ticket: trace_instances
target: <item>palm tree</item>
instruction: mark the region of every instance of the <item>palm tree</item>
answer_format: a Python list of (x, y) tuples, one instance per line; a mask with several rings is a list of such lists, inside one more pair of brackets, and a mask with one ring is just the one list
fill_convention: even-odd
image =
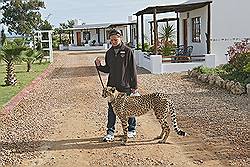
[(35, 61), (43, 54), (39, 51), (34, 50), (30, 48), (25, 51), (22, 51), (21, 53), (21, 57), (23, 61), (27, 63), (27, 71), (28, 73), (31, 69), (32, 65), (34, 62)]
[(173, 40), (175, 36), (175, 30), (174, 25), (165, 24), (161, 26), (159, 35), (160, 35), (161, 42), (160, 47), (160, 51), (161, 51), (163, 55), (172, 55), (175, 53), (173, 53), (175, 49), (174, 48), (176, 47), (173, 41)]
[(159, 36), (160, 34), (160, 40), (161, 38), (164, 42), (168, 42), (168, 41), (173, 39), (175, 36), (175, 29), (173, 25), (165, 24), (161, 26)]
[(14, 67), (14, 62), (19, 59), (20, 59), (20, 53), (27, 48), (25, 47), (24, 42), (25, 41), (21, 42), (20, 40), (15, 40), (13, 41), (5, 41), (4, 45), (3, 46), (0, 51), (0, 59), (2, 59), (6, 64), (6, 75), (5, 82), (7, 86), (11, 85), (15, 85), (17, 82), (17, 80), (15, 76)]

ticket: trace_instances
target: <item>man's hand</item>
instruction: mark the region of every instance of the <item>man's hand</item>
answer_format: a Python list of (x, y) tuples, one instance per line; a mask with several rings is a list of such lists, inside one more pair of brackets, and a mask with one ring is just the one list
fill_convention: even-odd
[(95, 64), (98, 66), (102, 65), (101, 64), (101, 61), (98, 56), (95, 60)]

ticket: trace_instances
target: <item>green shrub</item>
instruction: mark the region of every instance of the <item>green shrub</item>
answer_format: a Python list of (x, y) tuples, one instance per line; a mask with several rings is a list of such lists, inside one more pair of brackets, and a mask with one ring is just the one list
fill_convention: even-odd
[(169, 56), (175, 54), (173, 52), (173, 48), (170, 46), (163, 46), (161, 49), (161, 54), (165, 56)]
[(239, 54), (235, 55), (233, 61), (230, 61), (230, 64), (232, 64), (235, 70), (243, 71), (244, 67), (250, 62), (250, 53), (242, 53), (244, 54)]
[(227, 72), (230, 72), (234, 70), (234, 66), (233, 65), (228, 63), (229, 64), (226, 64), (222, 66), (220, 67)]
[(247, 62), (249, 63), (245, 65), (243, 69), (244, 72), (249, 73), (250, 73), (250, 62)]
[(203, 74), (209, 74), (218, 75), (224, 79), (230, 80), (237, 81), (244, 85), (250, 83), (250, 58), (249, 53), (245, 53), (240, 55), (235, 56), (234, 63), (229, 63), (215, 68), (211, 68), (200, 66), (199, 66), (193, 69), (196, 70), (200, 73)]
[(150, 44), (149, 46), (149, 43), (144, 43), (144, 48), (146, 52), (152, 52), (152, 48)]
[(199, 73), (204, 74), (212, 74), (217, 75), (215, 74), (222, 75), (227, 74), (227, 71), (222, 68), (224, 67), (220, 67), (212, 68), (201, 66), (199, 66), (193, 69), (197, 70)]
[(250, 83), (250, 74), (243, 71), (233, 71), (233, 72), (220, 76), (224, 79), (231, 80), (240, 82), (241, 84), (245, 85), (249, 83)]
[(230, 59), (229, 63), (215, 68), (211, 68), (200, 66), (193, 69), (197, 70), (199, 73), (206, 74), (212, 74), (221, 76), (224, 79), (230, 80), (237, 81), (244, 85), (249, 84), (250, 82), (250, 53), (246, 46), (247, 42), (246, 40), (246, 42), (236, 43), (235, 46), (231, 47), (230, 46), (229, 56), (230, 54)]

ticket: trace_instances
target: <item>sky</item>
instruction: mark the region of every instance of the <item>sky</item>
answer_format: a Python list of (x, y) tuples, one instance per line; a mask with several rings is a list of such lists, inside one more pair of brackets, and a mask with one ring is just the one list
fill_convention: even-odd
[(56, 27), (58, 27), (59, 23), (63, 23), (68, 20), (75, 19), (81, 19), (85, 23), (89, 24), (94, 23), (111, 23), (128, 22), (128, 16), (133, 14), (140, 10), (145, 8), (149, 6), (161, 5), (176, 4), (187, 1), (188, 0), (42, 0), (45, 2), (46, 8), (41, 10), (43, 17), (47, 19), (50, 23)]

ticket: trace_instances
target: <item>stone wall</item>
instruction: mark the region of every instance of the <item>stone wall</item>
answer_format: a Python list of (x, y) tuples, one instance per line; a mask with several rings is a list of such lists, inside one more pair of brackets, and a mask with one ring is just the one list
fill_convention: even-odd
[(243, 86), (238, 82), (227, 80), (222, 79), (220, 76), (211, 74), (202, 74), (200, 73), (196, 70), (192, 70), (187, 72), (190, 77), (196, 78), (202, 82), (207, 83), (210, 85), (213, 85), (225, 89), (233, 94), (238, 95), (240, 95), (246, 93), (250, 94), (250, 85), (249, 83), (246, 87), (244, 86)]

